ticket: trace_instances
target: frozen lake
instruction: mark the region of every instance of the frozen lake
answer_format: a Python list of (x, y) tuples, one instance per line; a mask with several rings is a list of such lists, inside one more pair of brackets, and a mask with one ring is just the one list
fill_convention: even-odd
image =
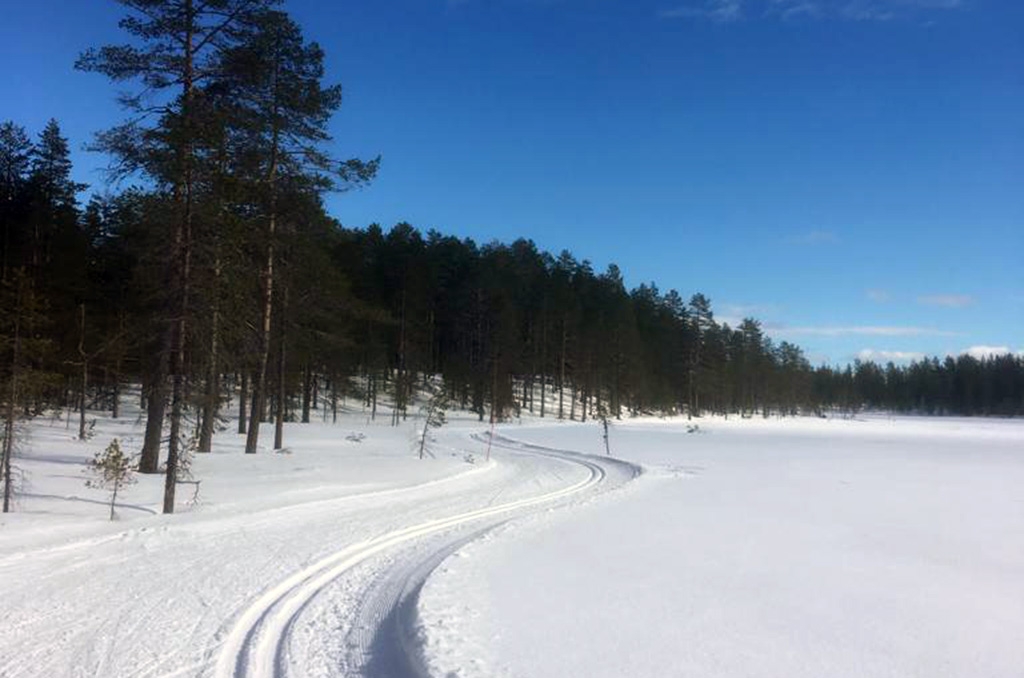
[[(851, 677), (897, 676), (1019, 678), (1024, 669), (1024, 426), (1021, 422), (870, 417), (856, 420), (701, 420), (699, 433), (686, 433), (686, 422), (621, 423), (611, 429), (612, 453), (644, 465), (648, 472), (629, 487), (581, 507), (522, 521), (455, 554), (428, 582), (419, 605), (435, 675), (580, 676)], [(604, 449), (596, 424), (506, 428), (506, 435), (546, 446), (596, 452)]]

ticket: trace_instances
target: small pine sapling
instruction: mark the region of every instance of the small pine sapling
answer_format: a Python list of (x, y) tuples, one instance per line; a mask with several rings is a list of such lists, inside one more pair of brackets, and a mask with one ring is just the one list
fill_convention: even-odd
[(609, 417), (608, 412), (603, 403), (598, 406), (597, 418), (602, 427), (604, 444), (606, 449), (606, 455), (611, 456), (610, 450), (609, 429)]
[(110, 501), (110, 520), (114, 520), (117, 495), (122, 488), (135, 482), (133, 460), (122, 451), (119, 440), (115, 437), (105, 450), (96, 454), (93, 460), (87, 462), (87, 471), (94, 476), (86, 481), (86, 487), (109, 490), (111, 494)]
[(426, 445), (428, 433), (431, 428), (439, 428), (445, 425), (446, 421), (446, 411), (449, 405), (447, 395), (443, 387), (435, 387), (432, 391), (429, 400), (421, 409), (424, 413), (425, 417), (419, 448), (419, 458), (423, 459), (426, 449)]

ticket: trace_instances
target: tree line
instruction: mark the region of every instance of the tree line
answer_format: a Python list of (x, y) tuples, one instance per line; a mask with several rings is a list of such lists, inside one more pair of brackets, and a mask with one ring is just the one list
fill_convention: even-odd
[(811, 366), (799, 346), (773, 342), (752, 317), (733, 328), (716, 320), (709, 299), (643, 284), (629, 291), (615, 265), (600, 273), (567, 251), (552, 256), (527, 240), (481, 244), (410, 226), (346, 228), (324, 211), (323, 194), (363, 185), (376, 175), (380, 159), (335, 159), (326, 152), (328, 122), (341, 103), (341, 88), (324, 83), (323, 52), (273, 0), (119, 0), (128, 12), (120, 24), (130, 41), (84, 52), (76, 67), (137, 88), (120, 96), (128, 117), (95, 137), (93, 148), (111, 158), (110, 175), (129, 187), (93, 195), (83, 207), (77, 198), (87, 188), (73, 181), (68, 142), (54, 120), (34, 139), (14, 121), (0, 124), (0, 394), (4, 415), (2, 468), (7, 510), (16, 422), (55, 407), (76, 408), (81, 438), (87, 435), (86, 410), (107, 407), (116, 418), (127, 385), (139, 385), (146, 426), (139, 471), (166, 474), (164, 511), (172, 512), (183, 453), (208, 452), (228, 402), (238, 402), (238, 433), (246, 435), (246, 453), (258, 451), (261, 421), (275, 422), (274, 448), (282, 447), (284, 421), (309, 421), (313, 410), (336, 413), (339, 399), (358, 398), (374, 417), (381, 397), (395, 425), (408, 416), (414, 394), (441, 381), (446, 400), (487, 419), (503, 420), (525, 412), (568, 419), (647, 414), (788, 414), (867, 407), (946, 413), (1019, 415), (1024, 409), (1024, 365), (1019, 357), (926, 361), (904, 368), (861, 363), (845, 370)]
[(824, 407), (853, 411), (865, 408), (894, 412), (936, 415), (987, 416), (1019, 416), (1024, 414), (1024, 355), (998, 354), (979, 357), (964, 354), (957, 356), (923, 358), (904, 366), (898, 366), (891, 362), (881, 366), (873, 362), (856, 361), (844, 369), (821, 367), (815, 373), (817, 387), (816, 400)]

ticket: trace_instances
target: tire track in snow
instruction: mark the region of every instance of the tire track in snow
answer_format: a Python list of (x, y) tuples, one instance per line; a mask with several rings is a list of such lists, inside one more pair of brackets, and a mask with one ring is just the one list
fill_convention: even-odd
[[(468, 511), (444, 518), (426, 521), (350, 545), (297, 572), (266, 591), (242, 613), (226, 636), (220, 649), (214, 675), (218, 678), (262, 678), (288, 675), (288, 644), (296, 622), (307, 607), (325, 588), (357, 566), (388, 551), (481, 521), (490, 520), (492, 524), (476, 531), (469, 539), (475, 538), (516, 514), (520, 515), (538, 507), (571, 497), (603, 483), (609, 475), (604, 464), (625, 471), (625, 481), (639, 475), (641, 469), (625, 462), (610, 460), (598, 462), (596, 458), (578, 453), (532, 445), (501, 436), (493, 436), (492, 445), (520, 453), (546, 457), (579, 465), (588, 472), (587, 478), (552, 492)], [(398, 582), (387, 602), (390, 608), (382, 619), (401, 625), (405, 624), (410, 600), (414, 603), (423, 582), (447, 554), (468, 540), (455, 534), (453, 539), (419, 563), (393, 568), (390, 578)], [(405, 655), (403, 674), (424, 675), (420, 660), (412, 655), (408, 635), (395, 635), (401, 647), (388, 649)], [(379, 645), (380, 628), (373, 632), (373, 645)], [(371, 647), (364, 638), (358, 644), (365, 653)], [(478, 442), (487, 442), (485, 435), (473, 435)]]

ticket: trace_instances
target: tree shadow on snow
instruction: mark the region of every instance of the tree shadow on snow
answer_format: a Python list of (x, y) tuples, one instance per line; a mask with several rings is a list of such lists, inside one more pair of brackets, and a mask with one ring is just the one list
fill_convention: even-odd
[[(109, 501), (85, 498), (74, 496), (65, 496), (48, 494), (26, 493), (22, 493), (20, 498), (27, 499), (54, 500), (64, 502), (75, 502), (93, 504), (109, 508)], [(141, 512), (150, 515), (157, 515), (158, 511), (144, 506), (116, 503), (115, 510), (131, 510)], [(48, 511), (38, 510), (24, 511), (27, 513), (48, 513)]]

